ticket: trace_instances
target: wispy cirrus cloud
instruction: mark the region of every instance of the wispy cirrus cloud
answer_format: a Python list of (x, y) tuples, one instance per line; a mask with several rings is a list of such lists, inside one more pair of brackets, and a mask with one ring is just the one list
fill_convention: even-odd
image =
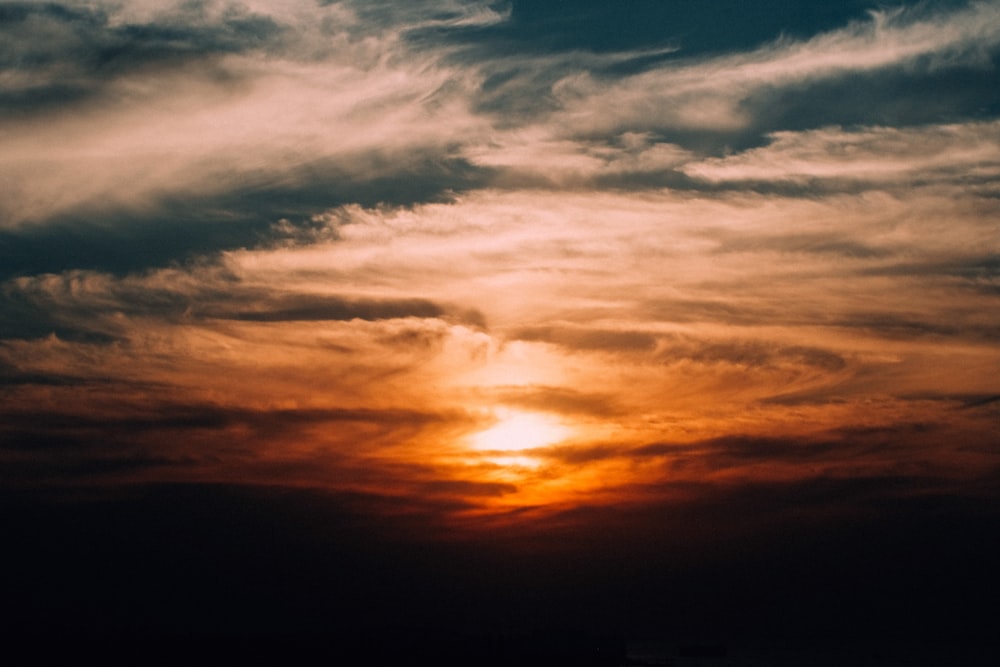
[(565, 109), (559, 123), (580, 133), (603, 133), (618, 130), (670, 132), (680, 130), (734, 132), (753, 127), (760, 120), (752, 116), (756, 106), (744, 106), (758, 93), (846, 76), (902, 68), (910, 76), (953, 67), (988, 67), (1000, 41), (1000, 15), (994, 3), (973, 3), (955, 12), (929, 16), (913, 10), (872, 13), (870, 19), (802, 41), (780, 41), (743, 54), (661, 67), (610, 83), (584, 73), (562, 80), (555, 90)]
[[(929, 660), (924, 638), (940, 639), (943, 665), (992, 638), (998, 619), (968, 603), (996, 581), (1000, 402), (1000, 129), (1000, 5), (980, 0), (662, 2), (658, 0), (285, 0), (0, 1), (0, 529), (7, 538), (0, 584), (16, 617), (7, 629), (37, 646), (176, 646), (178, 638), (250, 652), (321, 648), (328, 658), (354, 645), (368, 662), (399, 662), (421, 656), (459, 663), (518, 660), (546, 627), (594, 628), (774, 646), (821, 636), (843, 664), (913, 646), (913, 663)], [(478, 629), (491, 654), (466, 653), (474, 639), (450, 628)], [(857, 633), (875, 638), (861, 651), (850, 650)]]
[[(679, 193), (488, 191), (415, 207), (337, 208), (315, 219), (311, 228), (276, 229), (291, 235), (198, 264), (123, 276), (86, 272), (16, 278), (4, 284), (8, 318), (2, 357), (16, 378), (11, 408), (86, 389), (95, 411), (126, 384), (156, 410), (166, 397), (179, 393), (225, 410), (271, 412), (275, 410), (410, 410), (439, 416), (428, 431), (341, 429), (343, 438), (363, 437), (372, 449), (361, 459), (332, 457), (347, 441), (315, 431), (278, 438), (267, 433), (224, 455), (212, 475), (225, 477), (228, 466), (264, 466), (287, 457), (314, 456), (327, 465), (380, 469), (384, 462), (416, 457), (437, 461), (434, 475), (524, 488), (548, 489), (546, 468), (513, 480), (491, 462), (459, 463), (471, 434), (489, 426), (495, 406), (551, 414), (581, 429), (568, 445), (585, 453), (610, 438), (625, 444), (611, 471), (581, 452), (581, 479), (626, 480), (631, 449), (657, 438), (726, 442), (735, 424), (748, 438), (810, 438), (845, 424), (892, 426), (921, 420), (941, 426), (924, 436), (930, 441), (957, 425), (982, 440), (985, 415), (956, 418), (949, 404), (916, 398), (935, 391), (989, 394), (993, 381), (980, 370), (995, 361), (995, 294), (983, 289), (976, 269), (967, 277), (955, 267), (981, 265), (988, 216), (976, 201), (959, 203), (931, 187), (905, 200), (883, 192), (859, 199), (842, 194), (811, 200), (744, 192), (710, 197)], [(503, 503), (522, 503), (520, 491), (502, 494)], [(224, 441), (239, 431), (220, 430)]]
[[(687, 45), (677, 7), (640, 3), (665, 26), (631, 41), (570, 34), (567, 25), (594, 27), (609, 9), (591, 2), (569, 23), (538, 3), (164, 3), (4, 4), (12, 55), (0, 63), (0, 189), (0, 382), (13, 476), (69, 483), (99, 472), (102, 480), (315, 485), (371, 498), (380, 511), (403, 498), (450, 516), (570, 516), (575, 502), (641, 501), (672, 478), (671, 493), (702, 484), (783, 484), (824, 475), (901, 476), (914, 490), (927, 480), (969, 480), (950, 469), (951, 440), (977, 443), (964, 471), (988, 469), (996, 363), (998, 274), (996, 76), (1000, 15), (994, 2), (923, 4), (865, 14), (857, 4), (775, 31), (769, 22), (726, 44)], [(551, 427), (557, 441), (521, 454), (475, 448), (476, 437), (506, 421)], [(551, 42), (523, 48), (546, 25), (566, 30)]]
[(814, 183), (832, 180), (835, 184), (861, 184), (869, 188), (956, 183), (969, 187), (978, 183), (985, 187), (994, 182), (1000, 170), (1000, 126), (995, 121), (949, 125), (936, 125), (902, 129), (878, 127), (853, 130), (826, 128), (802, 132), (785, 132), (774, 134), (767, 146), (746, 151), (736, 155), (685, 164), (680, 169), (691, 176), (713, 182), (740, 181)]
[[(7, 95), (20, 98), (25, 112), (5, 119), (3, 228), (9, 229), (68, 217), (76, 223), (95, 218), (148, 217), (176, 209), (179, 201), (224, 199), (234, 192), (302, 193), (334, 179), (349, 182), (355, 187), (424, 170), (429, 160), (449, 160), (456, 131), (469, 135), (479, 123), (467, 110), (458, 90), (447, 90), (457, 71), (442, 64), (440, 51), (411, 52), (403, 42), (406, 21), (376, 28), (342, 3), (321, 8), (306, 2), (277, 11), (210, 4), (180, 8), (171, 3), (125, 8), (109, 6), (67, 7), (26, 3), (6, 7), (18, 54), (4, 69)], [(273, 216), (297, 212), (293, 206), (279, 204)], [(311, 212), (336, 202), (336, 193), (324, 198)], [(443, 22), (463, 20), (457, 7)], [(431, 195), (444, 188), (431, 185)], [(449, 118), (448, 132), (440, 121)]]

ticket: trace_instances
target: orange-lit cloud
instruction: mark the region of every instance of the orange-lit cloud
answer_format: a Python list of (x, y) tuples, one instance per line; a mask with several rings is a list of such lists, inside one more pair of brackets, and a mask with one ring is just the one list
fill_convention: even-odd
[[(0, 285), (1, 459), (5, 485), (95, 486), (179, 482), (285, 485), (358, 495), (373, 514), (418, 514), (443, 525), (566, 520), (617, 504), (634, 508), (717, 498), (748, 488), (899, 478), (902, 494), (975, 487), (995, 469), (1000, 325), (997, 121), (977, 110), (978, 88), (938, 109), (941, 119), (890, 124), (891, 109), (869, 118), (860, 100), (845, 100), (841, 117), (818, 101), (790, 123), (779, 101), (853, 77), (929, 78), (946, 69), (983, 77), (1000, 44), (1000, 16), (994, 3), (969, 3), (951, 12), (887, 11), (803, 39), (781, 38), (746, 50), (687, 57), (681, 45), (555, 53), (476, 47), (464, 31), (502, 30), (513, 15), (482, 3), (366, 9), (364, 3), (204, 5), (201, 9), (164, 2), (73, 10), (23, 9), (25, 29), (57, 36), (59, 65), (5, 71), (0, 102), (17, 111), (0, 121), (0, 248), (11, 248)], [(116, 48), (130, 56), (113, 66), (86, 65)]]

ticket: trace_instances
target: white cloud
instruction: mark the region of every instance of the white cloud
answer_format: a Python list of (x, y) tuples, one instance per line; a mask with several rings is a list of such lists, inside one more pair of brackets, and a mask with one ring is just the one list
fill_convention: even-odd
[(994, 2), (978, 2), (948, 14), (923, 16), (912, 11), (873, 12), (870, 19), (799, 42), (782, 40), (750, 52), (672, 64), (617, 81), (608, 81), (581, 72), (563, 79), (554, 90), (564, 109), (555, 119), (556, 125), (572, 132), (615, 132), (628, 129), (678, 128), (728, 130), (743, 128), (752, 120), (739, 103), (754, 92), (772, 87), (793, 86), (844, 75), (895, 67), (932, 69), (962, 65), (979, 66), (989, 64), (985, 54), (996, 49), (1000, 41), (1000, 5)]
[[(0, 121), (0, 183), (6, 195), (0, 205), (0, 225), (9, 227), (50, 217), (81, 206), (94, 212), (119, 205), (140, 210), (163, 196), (206, 196), (254, 186), (293, 185), (298, 169), (313, 165), (338, 166), (357, 180), (384, 175), (383, 166), (372, 172), (378, 162), (403, 163), (425, 150), (447, 158), (455, 141), (470, 141), (484, 125), (467, 109), (467, 99), (455, 85), (464, 75), (441, 62), (439, 52), (410, 53), (401, 40), (401, 28), (390, 26), (375, 34), (353, 35), (351, 22), (338, 23), (345, 11), (338, 5), (328, 8), (312, 8), (312, 15), (295, 17), (295, 42), (280, 52), (217, 55), (167, 68), (126, 74), (105, 83), (97, 100), (68, 111)], [(155, 17), (161, 15), (161, 2), (143, 10)], [(130, 11), (128, 20), (144, 18)]]
[(730, 156), (691, 162), (679, 168), (689, 175), (714, 182), (732, 180), (808, 182), (815, 179), (833, 179), (860, 182), (876, 188), (896, 183), (968, 182), (972, 179), (996, 179), (1000, 174), (1000, 122), (993, 121), (899, 129), (884, 127), (875, 127), (850, 131), (837, 128), (827, 128), (803, 132), (780, 132), (772, 134), (770, 145)]

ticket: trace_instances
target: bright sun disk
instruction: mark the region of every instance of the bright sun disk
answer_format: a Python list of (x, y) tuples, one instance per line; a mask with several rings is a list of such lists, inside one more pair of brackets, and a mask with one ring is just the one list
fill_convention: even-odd
[(564, 439), (569, 436), (571, 430), (551, 417), (533, 413), (505, 410), (500, 410), (496, 413), (499, 420), (493, 426), (472, 436), (472, 447), (477, 450), (515, 452), (550, 445)]

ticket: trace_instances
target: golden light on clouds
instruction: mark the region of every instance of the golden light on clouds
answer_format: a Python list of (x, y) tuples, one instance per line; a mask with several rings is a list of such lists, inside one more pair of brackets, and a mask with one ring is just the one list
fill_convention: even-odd
[[(441, 514), (618, 499), (660, 493), (668, 484), (879, 474), (913, 464), (952, 474), (951, 459), (988, 466), (1000, 370), (997, 262), (1000, 123), (992, 117), (942, 114), (896, 125), (866, 115), (872, 90), (844, 118), (800, 92), (834, 86), (845, 76), (932, 77), (948, 66), (982, 77), (984, 50), (1000, 45), (1000, 15), (991, 3), (976, 3), (941, 14), (875, 12), (806, 38), (764, 42), (751, 49), (689, 58), (673, 43), (630, 49), (473, 53), (420, 32), (515, 27), (510, 13), (464, 2), (430, 18), (422, 5), (374, 14), (349, 2), (189, 11), (157, 2), (136, 13), (111, 4), (77, 27), (95, 44), (125, 39), (121, 25), (163, 19), (186, 45), (184, 67), (123, 68), (104, 82), (68, 44), (66, 69), (34, 72), (55, 97), (90, 82), (79, 114), (50, 106), (2, 120), (0, 252), (7, 248), (0, 360), (11, 439), (72, 442), (105, 476), (295, 484), (438, 502)], [(119, 448), (97, 453), (89, 443), (104, 427)], [(116, 473), (111, 461), (120, 455), (141, 464)], [(74, 15), (39, 11), (38, 20), (59, 23)], [(796, 100), (796, 126), (776, 112)], [(972, 442), (957, 456), (954, 434)], [(891, 454), (872, 452), (886, 438)]]
[[(982, 642), (993, 659), (1000, 618), (968, 603), (1000, 583), (1000, 27), (998, 0), (664, 1), (653, 0), (0, 0), (0, 525), (5, 635), (37, 647), (123, 648), (133, 663), (144, 649), (292, 664), (672, 664), (673, 656), (626, 655), (618, 632), (669, 633), (672, 645), (744, 639), (776, 651), (756, 661), (734, 650), (732, 664), (772, 664), (782, 644), (767, 633), (820, 638), (839, 651), (857, 631), (877, 638), (877, 649), (788, 664), (924, 663), (891, 654), (910, 637), (932, 637), (946, 653), (932, 664), (966, 664), (949, 653)], [(543, 628), (585, 628), (577, 639), (548, 641)]]
[(471, 437), (472, 447), (477, 450), (499, 452), (517, 452), (528, 449), (558, 444), (572, 433), (571, 429), (549, 416), (499, 408), (493, 413), (497, 423)]

